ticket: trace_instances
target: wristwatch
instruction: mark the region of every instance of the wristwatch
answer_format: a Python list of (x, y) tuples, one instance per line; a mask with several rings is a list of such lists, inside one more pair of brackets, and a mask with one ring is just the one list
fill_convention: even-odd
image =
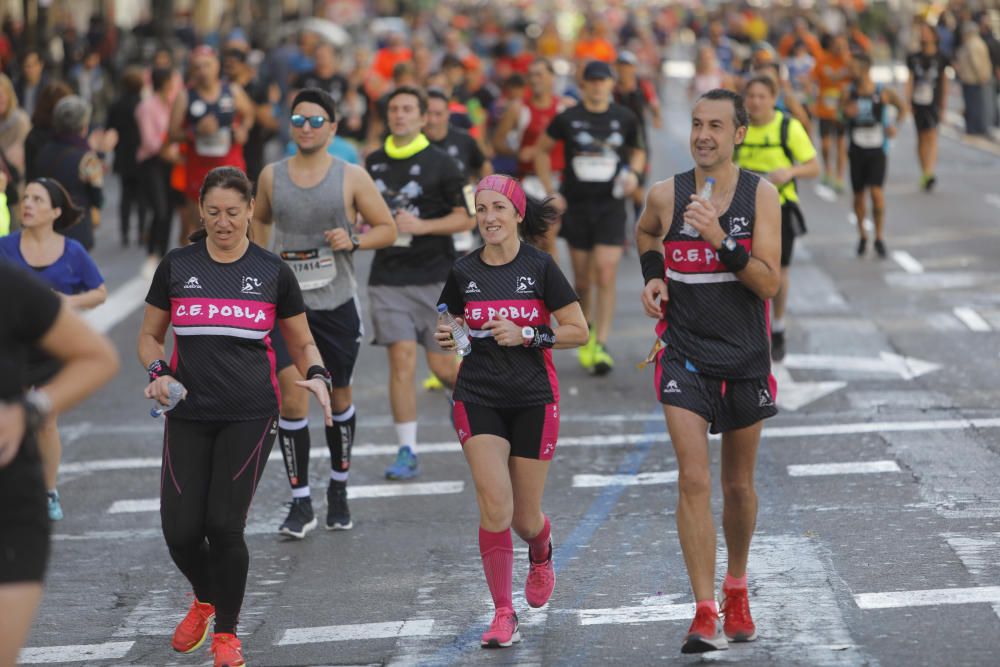
[(41, 427), (52, 410), (52, 403), (50, 398), (44, 391), (36, 389), (31, 389), (25, 395), (22, 400), (25, 413), (26, 430), (33, 433), (37, 432)]
[(534, 328), (529, 326), (522, 327), (521, 333), (523, 341), (523, 345), (526, 347), (530, 347), (534, 341), (536, 333)]
[(358, 236), (354, 234), (350, 235), (350, 240), (352, 244), (351, 252), (353, 253), (357, 251), (360, 247), (360, 240)]
[(723, 240), (720, 249), (725, 251), (732, 252), (736, 250), (738, 246), (737, 242), (731, 237), (727, 235)]

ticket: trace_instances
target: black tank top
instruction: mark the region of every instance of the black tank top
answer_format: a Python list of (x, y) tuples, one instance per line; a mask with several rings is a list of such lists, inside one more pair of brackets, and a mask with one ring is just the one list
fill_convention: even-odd
[(218, 98), (210, 102), (201, 97), (193, 86), (187, 90), (189, 97), (186, 118), (188, 126), (194, 128), (205, 115), (214, 115), (218, 123), (219, 129), (211, 135), (199, 136), (195, 138), (194, 146), (196, 154), (208, 157), (222, 157), (227, 155), (232, 145), (232, 128), (236, 115), (235, 98), (228, 83), (222, 83)]
[[(733, 380), (767, 377), (770, 373), (768, 304), (747, 287), (721, 262), (715, 249), (684, 224), (683, 213), (695, 189), (695, 176), (692, 170), (674, 177), (675, 201), (671, 226), (664, 240), (665, 263), (669, 295), (665, 323), (660, 325), (660, 334), (665, 343), (700, 372), (707, 376)], [(719, 219), (726, 233), (752, 253), (752, 241), (755, 224), (755, 199), (760, 176), (741, 169), (730, 207)]]
[(873, 92), (866, 94), (861, 94), (856, 86), (851, 86), (848, 93), (850, 101), (857, 105), (857, 114), (852, 118), (847, 119), (848, 135), (851, 149), (878, 150), (887, 150), (887, 136), (885, 132), (887, 109), (882, 97), (882, 86), (877, 84)]

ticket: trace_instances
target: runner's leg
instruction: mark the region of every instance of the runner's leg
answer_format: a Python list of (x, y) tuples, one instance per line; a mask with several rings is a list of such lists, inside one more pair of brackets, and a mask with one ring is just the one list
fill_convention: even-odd
[(593, 324), (595, 315), (595, 304), (591, 296), (592, 276), (592, 251), (574, 248), (570, 247), (570, 255), (573, 272), (575, 292), (580, 299), (581, 307), (588, 322)]
[(597, 294), (596, 323), (597, 339), (602, 345), (606, 344), (614, 322), (616, 299), (616, 283), (617, 271), (624, 249), (620, 246), (595, 245), (592, 256), (596, 272)]
[(493, 601), (496, 609), (512, 608), (513, 547), (510, 532), (514, 503), (511, 477), (507, 464), (510, 452), (509, 441), (494, 435), (478, 435), (467, 439), (463, 448), (475, 484), (480, 516), (479, 543), (484, 570)]
[(875, 227), (875, 238), (878, 240), (884, 240), (884, 192), (882, 186), (871, 186), (870, 189), (872, 204), (873, 219)]
[(756, 525), (758, 501), (754, 485), (754, 471), (763, 422), (759, 422), (749, 427), (724, 433), (722, 439), (721, 464), (721, 483), (723, 494), (723, 524), (728, 556), (728, 574), (738, 578), (745, 575), (750, 544)]
[(0, 609), (4, 610), (0, 617), (0, 667), (14, 667), (17, 663), (18, 654), (28, 638), (35, 615), (42, 599), (43, 587), (40, 582), (20, 582), (16, 583), (0, 584)]

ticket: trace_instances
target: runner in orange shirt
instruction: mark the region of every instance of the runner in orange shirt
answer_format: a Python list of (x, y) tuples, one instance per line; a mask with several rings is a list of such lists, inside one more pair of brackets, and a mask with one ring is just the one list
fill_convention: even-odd
[[(843, 122), (840, 113), (840, 102), (851, 76), (850, 64), (851, 58), (847, 38), (842, 34), (834, 37), (829, 51), (824, 51), (817, 60), (812, 77), (818, 89), (815, 107), (815, 116), (819, 118), (819, 129), (823, 170), (822, 183), (834, 189), (838, 194), (843, 191), (846, 160), (846, 145)], [(835, 156), (831, 155), (831, 149), (835, 149)], [(835, 170), (830, 169), (835, 162)]]
[(613, 63), (617, 55), (615, 47), (607, 37), (607, 24), (602, 20), (597, 20), (591, 25), (585, 25), (581, 30), (575, 49), (575, 57), (580, 66), (592, 60), (596, 60), (608, 63)]

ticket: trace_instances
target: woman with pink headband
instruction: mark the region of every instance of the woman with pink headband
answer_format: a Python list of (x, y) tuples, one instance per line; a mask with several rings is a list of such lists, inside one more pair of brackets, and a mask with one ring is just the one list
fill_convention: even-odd
[[(557, 213), (548, 200), (540, 204), (527, 198), (517, 179), (493, 174), (479, 181), (475, 196), (477, 224), (485, 244), (454, 264), (439, 301), (469, 327), (473, 352), (462, 361), (454, 392), (454, 423), (475, 483), (480, 513), (479, 544), (485, 575), (497, 612), (481, 640), (482, 647), (500, 648), (521, 641), (512, 601), (513, 549), (511, 527), (529, 546), (529, 570), (524, 593), (530, 607), (542, 607), (551, 597), (555, 580), (550, 522), (540, 509), (545, 482), (558, 437), (559, 413), (558, 383), (550, 349), (579, 347), (588, 340), (588, 328), (576, 294), (549, 254), (529, 244), (542, 237)], [(435, 335), (443, 349), (457, 349), (449, 327), (441, 324)], [(553, 316), (559, 326), (549, 326)]]

